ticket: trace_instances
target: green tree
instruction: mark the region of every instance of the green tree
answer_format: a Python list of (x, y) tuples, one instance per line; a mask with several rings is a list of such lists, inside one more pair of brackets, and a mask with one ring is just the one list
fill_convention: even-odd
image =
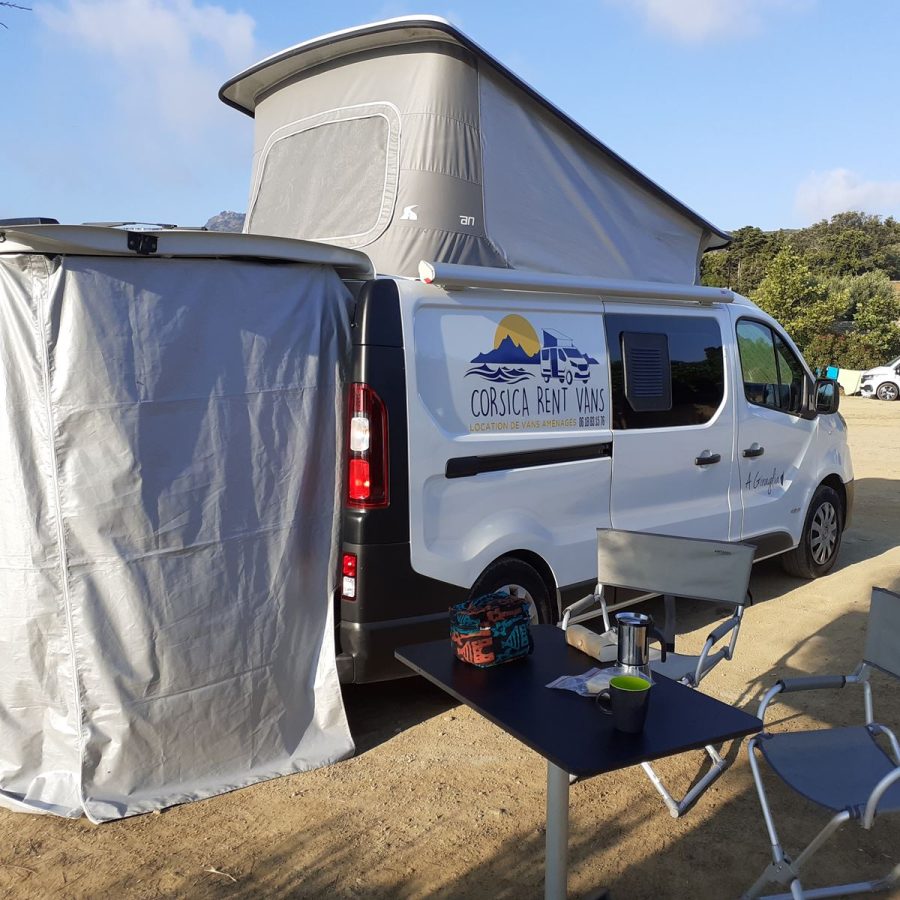
[(759, 306), (779, 320), (803, 351), (814, 337), (829, 332), (841, 315), (845, 298), (840, 294), (829, 292), (827, 285), (814, 274), (804, 257), (786, 247), (776, 254), (766, 270), (766, 274), (752, 298)]
[(728, 287), (750, 297), (755, 292), (765, 275), (767, 266), (779, 250), (787, 246), (806, 259), (812, 271), (821, 277), (860, 274), (878, 269), (885, 272), (891, 279), (900, 280), (900, 221), (851, 211), (841, 213), (802, 229), (765, 232), (750, 225), (733, 231), (733, 241), (727, 248), (705, 254), (702, 261), (701, 278), (703, 284)]
[(826, 280), (826, 288), (840, 312), (841, 320), (833, 325), (831, 331), (814, 336), (804, 349), (807, 360), (813, 366), (833, 364), (843, 368), (866, 369), (882, 363), (900, 352), (900, 298), (885, 273), (874, 271), (855, 276), (832, 277)]
[(862, 363), (858, 368), (868, 368), (882, 364), (900, 352), (900, 294), (896, 293), (888, 278), (882, 273), (868, 273), (853, 280), (859, 283), (858, 298), (855, 302), (853, 321), (854, 329), (852, 336), (857, 343)]
[(701, 267), (701, 282), (706, 285), (727, 287), (749, 297), (764, 278), (767, 265), (783, 244), (782, 232), (765, 232), (753, 226), (746, 226), (733, 231), (731, 244), (725, 249), (704, 254)]
[(890, 217), (882, 220), (880, 216), (851, 211), (834, 215), (828, 220), (822, 220), (807, 228), (787, 233), (787, 242), (793, 249), (807, 257), (814, 271), (823, 275), (837, 275), (858, 274), (875, 269), (882, 269), (892, 278), (900, 278), (900, 224)]

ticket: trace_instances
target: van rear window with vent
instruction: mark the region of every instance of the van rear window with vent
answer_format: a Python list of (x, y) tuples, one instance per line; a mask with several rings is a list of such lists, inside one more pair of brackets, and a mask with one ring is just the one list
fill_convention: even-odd
[(721, 331), (717, 320), (710, 316), (670, 316), (645, 314), (608, 314), (605, 318), (611, 372), (612, 424), (615, 429), (634, 429), (699, 425), (711, 420), (724, 399), (724, 362)]

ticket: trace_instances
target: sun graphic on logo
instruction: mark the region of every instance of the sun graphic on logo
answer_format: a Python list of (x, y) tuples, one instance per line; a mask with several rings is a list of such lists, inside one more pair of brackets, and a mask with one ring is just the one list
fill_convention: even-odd
[(540, 341), (533, 327), (524, 317), (513, 314), (504, 317), (498, 325), (494, 339), (494, 349), (497, 349), (505, 338), (509, 337), (515, 344), (519, 345), (526, 354), (533, 356), (539, 352), (541, 348)]

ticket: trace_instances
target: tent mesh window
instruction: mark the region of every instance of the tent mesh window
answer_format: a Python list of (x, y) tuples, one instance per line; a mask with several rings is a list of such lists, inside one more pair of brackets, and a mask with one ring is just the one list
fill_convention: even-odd
[[(269, 146), (250, 217), (249, 231), (293, 238), (361, 243), (375, 238), (386, 223), (382, 222), (387, 196), (393, 188), (388, 179), (391, 145), (390, 123), (385, 117), (377, 114), (321, 123), (280, 137)], [(394, 206), (391, 195), (388, 206)]]

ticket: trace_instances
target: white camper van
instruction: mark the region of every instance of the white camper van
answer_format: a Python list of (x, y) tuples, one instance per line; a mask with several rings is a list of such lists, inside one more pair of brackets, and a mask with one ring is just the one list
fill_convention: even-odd
[[(759, 559), (784, 552), (788, 570), (807, 578), (826, 573), (834, 564), (853, 501), (853, 476), (834, 382), (816, 381), (780, 326), (745, 298), (699, 287), (672, 298), (658, 285), (622, 283), (575, 289), (562, 277), (557, 288), (505, 289), (503, 269), (456, 277), (450, 266), (443, 284), (392, 279), (375, 281), (363, 291), (357, 310), (349, 427), (347, 508), (344, 516), (339, 660), (357, 677), (390, 675), (391, 648), (446, 630), (446, 606), (467, 596), (510, 586), (532, 599), (536, 619), (555, 622), (561, 607), (589, 591), (596, 579), (595, 528), (613, 527), (754, 543)], [(555, 332), (578, 336), (577, 348), (590, 370), (587, 379), (567, 383), (542, 378), (543, 336)]]
[(696, 286), (700, 255), (730, 238), (641, 174), (446, 21), (424, 17), (392, 20), (325, 36), (278, 53), (229, 81), (219, 93), (224, 102), (255, 118), (254, 167), (246, 230), (317, 239), (365, 251), (379, 271), (402, 277), (376, 278), (359, 288), (354, 322), (338, 623), (339, 666), (343, 680), (368, 681), (401, 673), (392, 656), (395, 646), (446, 633), (447, 606), (474, 594), (509, 586), (530, 597), (537, 620), (554, 622), (561, 606), (588, 591), (596, 579), (595, 528), (603, 526), (753, 542), (760, 559), (783, 552), (789, 570), (807, 578), (826, 573), (834, 563), (852, 504), (853, 476), (834, 383), (816, 382), (783, 328), (748, 301), (726, 291)]

